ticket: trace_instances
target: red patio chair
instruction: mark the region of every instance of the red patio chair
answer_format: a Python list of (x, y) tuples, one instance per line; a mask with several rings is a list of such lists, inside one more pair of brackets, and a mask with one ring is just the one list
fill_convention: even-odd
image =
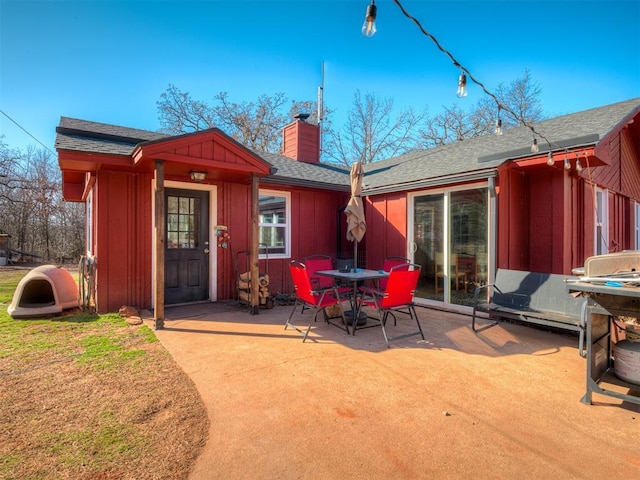
[[(385, 272), (389, 272), (392, 268), (399, 265), (404, 265), (406, 269), (411, 262), (409, 258), (397, 256), (386, 257), (383, 263), (383, 268), (382, 268)], [(379, 279), (376, 287), (366, 286), (361, 286), (359, 289), (363, 294), (371, 296), (372, 294), (382, 295), (386, 286), (388, 279), (387, 277)]]
[(303, 261), (309, 274), (313, 287), (321, 289), (328, 288), (337, 288), (340, 295), (348, 295), (352, 293), (352, 288), (344, 286), (337, 286), (333, 277), (319, 275), (315, 272), (325, 270), (330, 270), (334, 269), (333, 262), (330, 256), (321, 254), (316, 254), (305, 257)]
[[(310, 274), (304, 263), (293, 260), (289, 265), (291, 275), (296, 295), (296, 299), (293, 308), (285, 325), (285, 330), (289, 327), (293, 328), (303, 335), (303, 343), (306, 339), (311, 327), (312, 322), (316, 320), (318, 313), (330, 306), (337, 305), (339, 308), (342, 325), (332, 322), (328, 315), (325, 315), (325, 321), (344, 330), (349, 333), (347, 324), (338, 290), (335, 286), (323, 289), (314, 288), (312, 284)], [(312, 310), (306, 330), (302, 330), (292, 323), (291, 321), (298, 305), (302, 305), (302, 313), (305, 307)]]
[[(415, 310), (414, 296), (421, 270), (421, 266), (417, 264), (400, 264), (391, 268), (386, 284), (385, 288), (381, 295), (375, 293), (371, 298), (363, 297), (360, 301), (360, 308), (365, 306), (375, 309), (377, 313), (387, 347), (390, 347), (390, 342), (396, 340), (416, 335), (420, 335), (424, 341), (425, 338)], [(393, 337), (389, 337), (385, 328), (386, 323), (389, 315), (397, 311), (401, 311), (406, 308), (406, 313), (415, 320), (418, 327), (418, 331), (410, 332)]]
[[(309, 274), (312, 286), (315, 289), (336, 288), (340, 297), (344, 299), (350, 298), (353, 294), (353, 289), (349, 286), (340, 286), (335, 283), (335, 278), (327, 276), (319, 275), (315, 272), (325, 270), (330, 270), (334, 269), (333, 262), (330, 256), (322, 254), (315, 254), (305, 257), (303, 261)], [(325, 319), (338, 317), (327, 314), (325, 310)], [(307, 308), (303, 305), (302, 309), (303, 311)]]

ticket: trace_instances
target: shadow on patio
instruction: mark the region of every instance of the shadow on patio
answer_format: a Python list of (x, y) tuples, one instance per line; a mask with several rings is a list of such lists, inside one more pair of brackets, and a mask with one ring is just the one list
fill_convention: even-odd
[(496, 478), (633, 478), (640, 467), (640, 452), (637, 447), (640, 408), (612, 398), (595, 395), (591, 407), (579, 402), (585, 391), (585, 360), (578, 355), (576, 337), (506, 323), (477, 334), (471, 330), (469, 316), (419, 307), (418, 313), (427, 340), (412, 337), (396, 342), (387, 350), (379, 327), (356, 331), (355, 337), (321, 321), (315, 323), (306, 344), (297, 332), (283, 328), (291, 306), (279, 306), (254, 316), (236, 305), (223, 303), (167, 308), (166, 328), (156, 335), (196, 385), (207, 407), (211, 425), (208, 441), (190, 479), (277, 478), (281, 479)]

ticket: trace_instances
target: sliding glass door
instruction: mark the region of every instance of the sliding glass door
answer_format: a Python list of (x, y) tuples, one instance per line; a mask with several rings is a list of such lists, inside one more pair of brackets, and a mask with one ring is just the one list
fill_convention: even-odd
[(489, 217), (487, 188), (483, 186), (473, 188), (440, 190), (415, 194), (410, 197), (410, 236), (412, 240), (410, 247), (413, 261), (423, 266), (417, 294), (418, 298), (460, 305), (471, 305), (475, 286), (487, 283), (489, 270), (488, 245)]

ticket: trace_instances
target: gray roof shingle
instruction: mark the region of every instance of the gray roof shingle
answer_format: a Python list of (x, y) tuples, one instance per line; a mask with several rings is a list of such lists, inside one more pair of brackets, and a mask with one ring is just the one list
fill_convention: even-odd
[[(491, 175), (495, 168), (507, 161), (531, 155), (530, 148), (533, 136), (531, 129), (524, 126), (506, 130), (502, 136), (488, 135), (429, 149), (416, 151), (374, 163), (365, 166), (363, 195), (387, 191), (400, 191), (439, 181), (445, 182), (451, 177)], [(630, 100), (542, 121), (534, 124), (534, 129), (551, 142), (552, 151), (583, 145), (594, 145), (613, 129), (633, 111), (640, 108), (640, 97)], [(122, 155), (131, 155), (137, 144), (171, 137), (160, 133), (70, 118), (61, 116), (55, 144), (56, 149)], [(277, 168), (276, 174), (261, 179), (263, 183), (303, 186), (349, 192), (350, 187), (349, 170), (329, 164), (311, 164), (294, 160), (281, 154), (254, 152), (266, 162)], [(548, 147), (539, 137), (540, 152), (547, 151)]]
[(313, 164), (294, 160), (281, 154), (259, 153), (255, 153), (278, 169), (275, 175), (262, 179), (261, 182), (266, 183), (273, 183), (320, 188), (329, 188), (333, 190), (346, 191), (350, 191), (350, 171), (346, 169), (327, 164)]
[(136, 145), (143, 142), (168, 137), (168, 135), (149, 131), (66, 117), (61, 117), (59, 126), (55, 129), (57, 133), (55, 144), (56, 149), (108, 154), (123, 155), (127, 156), (131, 155)]
[[(449, 177), (455, 175), (488, 172), (511, 159), (532, 155), (530, 151), (533, 135), (529, 127), (523, 126), (504, 131), (503, 136), (489, 135), (467, 139), (463, 141), (425, 150), (417, 151), (374, 163), (366, 166), (363, 193), (372, 193), (376, 191), (403, 190), (424, 181)], [(635, 110), (640, 108), (640, 97), (630, 100), (546, 120), (533, 124), (534, 129), (550, 141), (552, 150), (560, 150), (573, 146), (595, 144)], [(538, 138), (540, 152), (548, 151), (548, 147), (542, 139)]]

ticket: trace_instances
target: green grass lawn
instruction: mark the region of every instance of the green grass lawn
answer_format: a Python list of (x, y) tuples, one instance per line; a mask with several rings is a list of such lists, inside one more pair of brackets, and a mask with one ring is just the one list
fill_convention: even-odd
[[(132, 326), (116, 313), (102, 315), (80, 312), (46, 318), (15, 320), (6, 313), (19, 280), (29, 271), (0, 271), (0, 479), (44, 478), (185, 478), (206, 434), (206, 414), (195, 388), (166, 351), (159, 344), (153, 331), (145, 325)], [(176, 442), (185, 442), (184, 438), (172, 439), (175, 433), (188, 436), (190, 445), (176, 448)], [(175, 392), (168, 389), (180, 390), (189, 400), (174, 399)], [(170, 454), (162, 450), (170, 443)], [(153, 475), (148, 470), (148, 465), (154, 465)], [(179, 426), (175, 419), (187, 419)], [(158, 462), (156, 456), (168, 457)]]

